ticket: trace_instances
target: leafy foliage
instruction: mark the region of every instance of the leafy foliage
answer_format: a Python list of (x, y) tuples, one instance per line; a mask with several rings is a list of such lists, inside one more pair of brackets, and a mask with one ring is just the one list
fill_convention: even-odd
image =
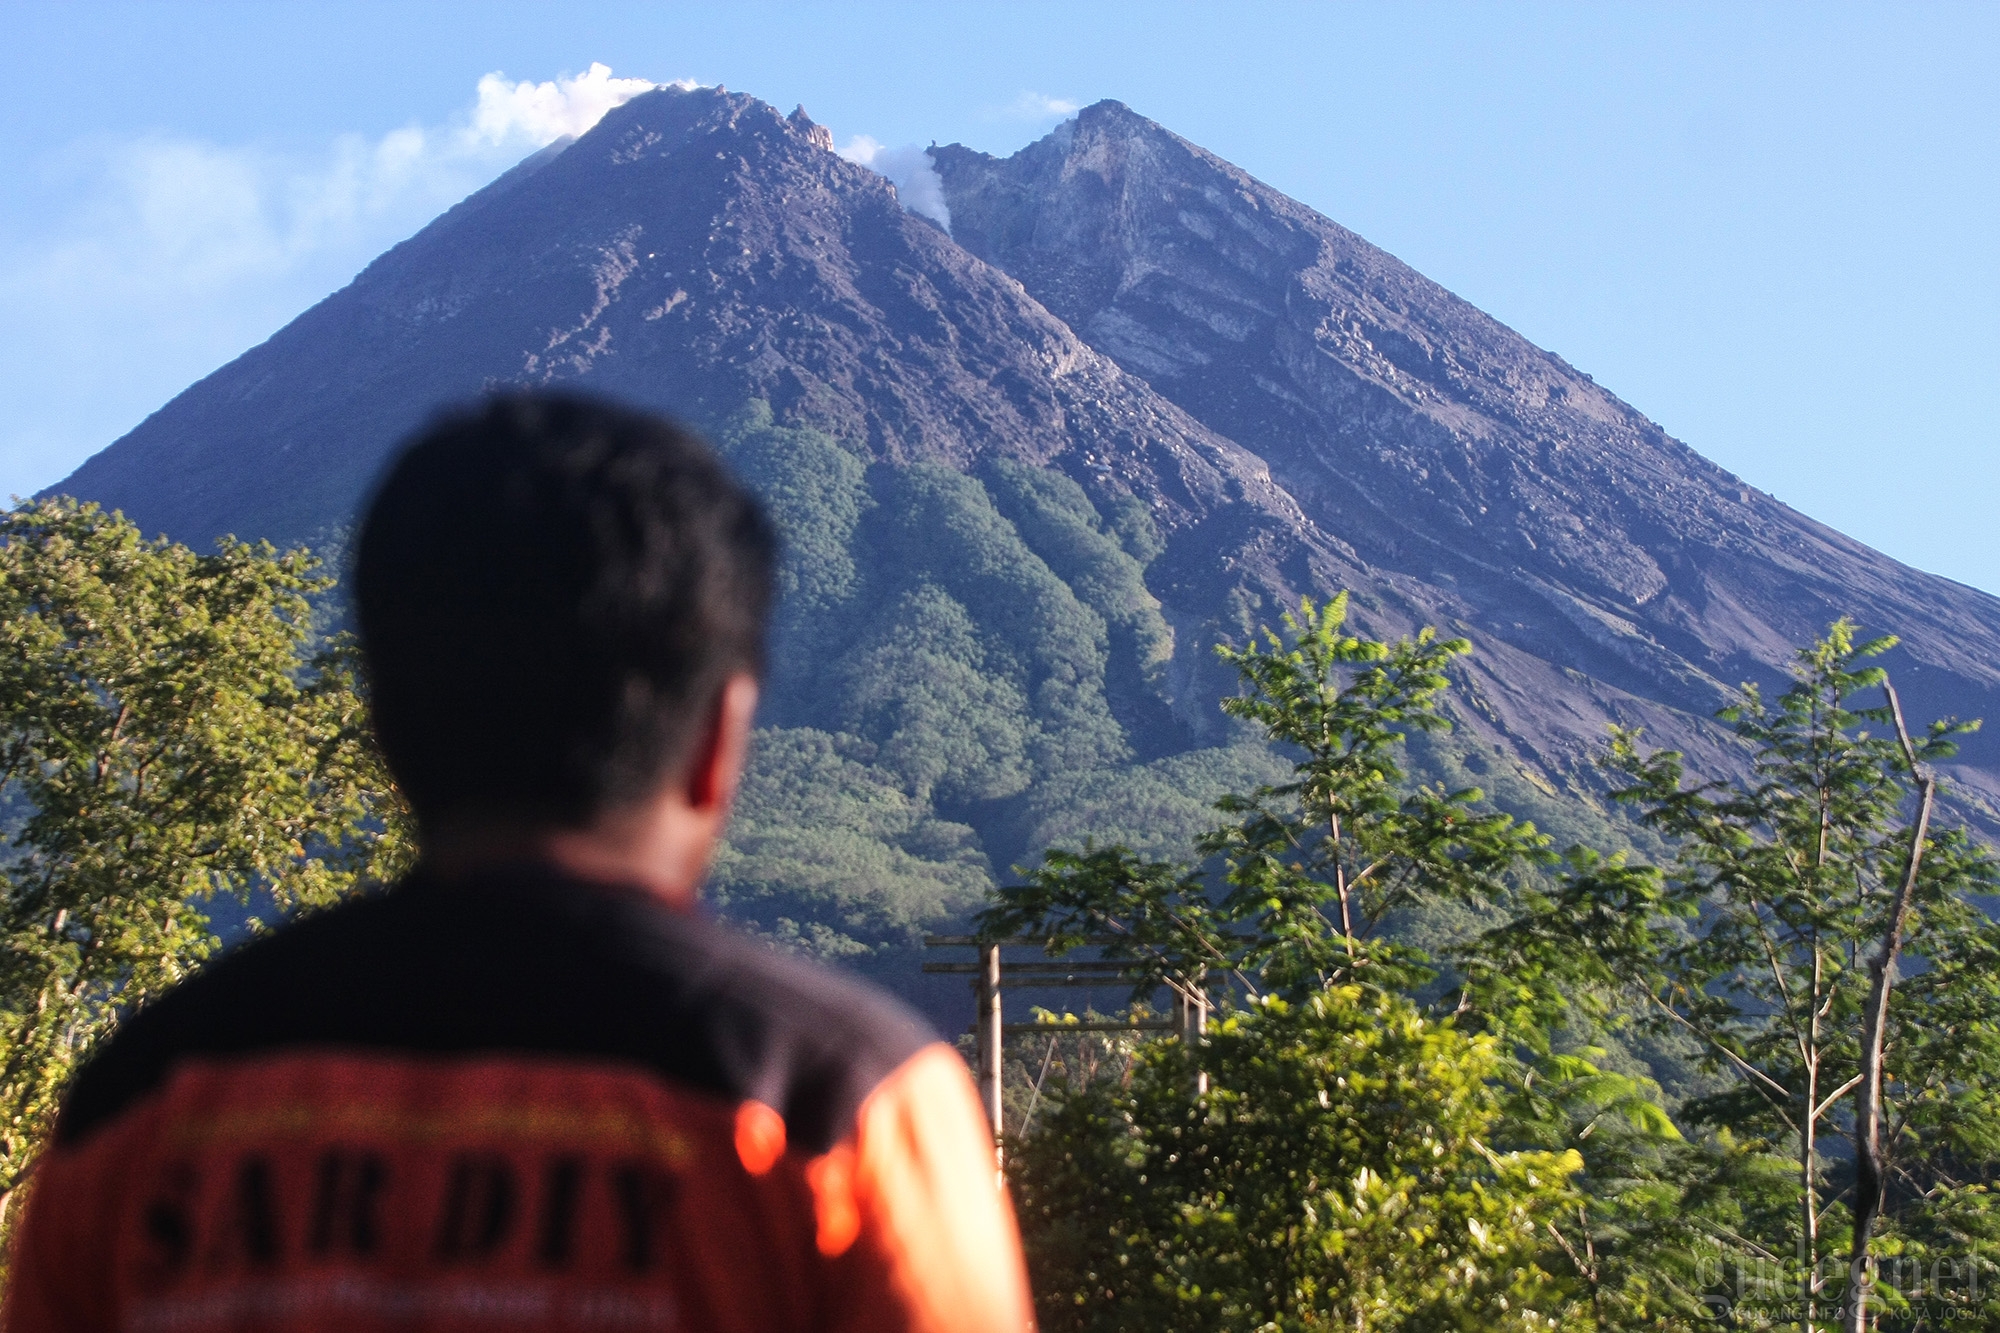
[(1030, 936), (1058, 955), (1094, 941), (1136, 971), (1135, 1001), (1159, 989), (1210, 996), (1226, 1013), (1218, 1032), (1190, 1051), (1175, 1040), (1144, 1047), (1127, 1083), (1055, 1084), (1043, 1126), (1018, 1146), (1011, 1168), (1027, 1202), (1045, 1320), (1051, 1327), (1548, 1327), (1583, 1287), (1590, 1236), (1566, 1243), (1562, 1230), (1590, 1209), (1573, 1182), (1587, 1162), (1577, 1146), (1607, 1120), (1605, 1140), (1671, 1141), (1675, 1132), (1638, 1080), (1600, 1070), (1583, 1053), (1557, 1051), (1546, 1035), (1526, 1046), (1461, 998), (1458, 1012), (1423, 1013), (1416, 999), (1440, 960), (1381, 932), (1396, 913), (1454, 903), (1494, 906), (1509, 898), (1511, 877), (1545, 857), (1541, 834), (1485, 806), (1476, 787), (1454, 791), (1409, 782), (1399, 757), (1407, 733), (1442, 730), (1448, 662), (1468, 645), (1424, 634), (1391, 645), (1346, 634), (1344, 597), (1320, 606), (1308, 601), (1258, 646), (1221, 650), (1247, 688), (1223, 704), (1293, 754), (1290, 777), (1217, 802), (1228, 821), (1197, 839), (1198, 862), (1153, 859), (1118, 845), (1052, 850), (1021, 884), (1000, 890), (979, 923), (989, 937)]
[(1157, 534), (1144, 507), (1129, 497), (1120, 514), (1122, 526), (1134, 530), (1131, 539), (1109, 530), (1079, 485), (1060, 473), (1000, 458), (989, 466), (986, 483), (997, 507), (1014, 524), (1024, 540), (1072, 590), (1076, 597), (1103, 619), (1111, 633), (1125, 638), (1130, 661), (1149, 682), (1155, 683), (1173, 651), (1174, 636), (1144, 578), (1144, 563), (1128, 551), (1126, 541), (1153, 555), (1160, 549)]
[(1028, 826), (1025, 842), (1032, 847), (1075, 846), (1091, 839), (1124, 846), (1144, 855), (1172, 855), (1189, 847), (1213, 825), (1215, 803), (1226, 795), (1280, 780), (1289, 767), (1263, 743), (1248, 742), (1169, 755), (1145, 764), (1049, 775), (1025, 794), (1023, 814)]
[(60, 498), (22, 505), (0, 517), (0, 777), (10, 819), (0, 980), (0, 1192), (11, 1191), (30, 1168), (70, 1069), (125, 1009), (184, 976), (218, 945), (203, 905), (220, 894), (246, 901), (258, 890), (280, 910), (328, 904), (366, 877), (394, 872), (410, 854), (398, 802), (368, 738), (349, 645), (337, 641), (308, 661), (313, 635), (308, 597), (322, 589), (309, 554), (227, 541), (210, 557), (141, 534), (120, 516)]
[[(1493, 1083), (1502, 1060), (1495, 1041), (1425, 1017), (1406, 1000), (1346, 985), (1326, 987), (1293, 1003), (1273, 997), (1228, 1016), (1202, 1047), (1155, 1041), (1142, 1049), (1126, 1084), (1097, 1082), (1059, 1100), (1038, 1132), (1018, 1145), (1013, 1160), (1038, 1286), (1042, 1327), (1049, 1330), (1310, 1328), (1502, 1330), (1554, 1328), (1567, 1284), (1543, 1265), (1547, 1229), (1577, 1206), (1570, 1179), (1582, 1165), (1574, 1151), (1496, 1150), (1503, 1114)], [(1189, 1096), (1196, 1067), (1211, 1077), (1206, 1096)]]
[(780, 602), (793, 621), (839, 605), (854, 595), (861, 571), (851, 541), (862, 516), (874, 505), (865, 483), (865, 464), (820, 432), (774, 425), (767, 404), (754, 403), (728, 425), (720, 438), (740, 474), (754, 487), (784, 537), (785, 555), (779, 574)]
[[(1747, 1191), (1695, 1180), (1734, 1208), (1731, 1225), (1716, 1229), (1733, 1264), (1785, 1269), (1785, 1280), (1759, 1281), (1751, 1306), (1796, 1306), (1799, 1328), (1828, 1327), (1848, 1292), (1846, 1204), (1852, 1197), (1867, 963), (1885, 934), (1897, 883), (1912, 860), (1915, 764), (1948, 757), (1964, 724), (1935, 722), (1906, 755), (1889, 706), (1858, 707), (1859, 698), (1887, 686), (1884, 673), (1871, 663), (1894, 639), (1859, 642), (1845, 620), (1799, 655), (1794, 684), (1773, 704), (1752, 687), (1724, 716), (1755, 752), (1752, 781), (1687, 783), (1680, 754), (1643, 751), (1632, 733), (1615, 735), (1608, 763), (1628, 782), (1617, 794), (1673, 840), (1677, 854), (1663, 868), (1573, 852), (1562, 887), (1487, 941), (1487, 970), (1546, 1019), (1552, 1010), (1584, 1003), (1607, 1015), (1622, 1006), (1633, 1022), (1692, 1035), (1720, 1087), (1682, 1108), (1686, 1122), (1724, 1130), (1739, 1159), (1708, 1163), (1709, 1172), (1742, 1168), (1742, 1152), (1785, 1164), (1786, 1185)], [(1970, 1240), (1989, 1224), (1986, 1190), (2000, 1155), (1993, 1131), (2000, 1072), (2000, 930), (1976, 900), (1994, 892), (1999, 866), (1961, 830), (1932, 827), (1923, 845), (1906, 934), (1909, 964), (1889, 995), (1883, 1146), (1891, 1185), (1881, 1255), (1926, 1252), (1945, 1233), (1967, 1238), (1950, 1260), (1982, 1271), (1932, 1301), (1973, 1301), (1994, 1254)], [(1882, 1297), (1893, 1310), (1904, 1298), (1892, 1275)], [(1727, 1308), (1740, 1298), (1725, 1289), (1713, 1299)]]
[(978, 902), (991, 881), (989, 867), (971, 828), (937, 818), (884, 770), (853, 756), (869, 751), (864, 742), (809, 729), (770, 729), (757, 733), (755, 758), (739, 798), (740, 809), (712, 872), (708, 896), (719, 908), (741, 921), (755, 923), (785, 945), (820, 956), (856, 958), (879, 941), (904, 938), (925, 924), (965, 912)]
[(1207, 874), (1188, 865), (1146, 860), (1120, 846), (1052, 853), (981, 916), (982, 929), (994, 935), (1029, 935), (1048, 939), (1051, 953), (1073, 948), (1108, 929), (1121, 937), (1106, 953), (1146, 966), (1145, 987), (1212, 988), (1236, 977), (1249, 994), (1308, 995), (1332, 984), (1360, 981), (1381, 989), (1418, 984), (1430, 977), (1429, 959), (1377, 933), (1392, 910), (1418, 902), (1492, 900), (1505, 893), (1505, 872), (1540, 857), (1544, 841), (1533, 827), (1481, 806), (1482, 792), (1407, 784), (1397, 755), (1405, 730), (1441, 730), (1449, 725), (1439, 707), (1449, 660), (1470, 648), (1463, 640), (1439, 642), (1428, 632), (1392, 645), (1344, 634), (1345, 596), (1286, 615), (1287, 638), (1269, 633), (1265, 647), (1220, 650), (1243, 676), (1247, 691), (1222, 705), (1298, 755), (1289, 781), (1222, 798), (1217, 807), (1232, 820), (1201, 837), (1197, 851), (1223, 865), (1221, 892), (1212, 892)]
[[(1057, 820), (1064, 830), (1140, 832), (1164, 809), (1190, 827), (1222, 787), (1203, 775), (1213, 766), (1241, 770), (1243, 757), (1195, 756), (1151, 770), (1131, 763), (1132, 744), (1111, 703), (1163, 715), (1164, 667), (1174, 641), (1133, 550), (1157, 554), (1160, 539), (1142, 505), (1126, 505), (1108, 522), (1076, 483), (1051, 471), (1001, 462), (974, 477), (936, 466), (869, 466), (826, 433), (774, 424), (767, 406), (754, 403), (718, 433), (727, 454), (767, 502), (785, 538), (782, 592), (764, 716), (776, 724), (761, 733), (728, 845), (718, 860), (717, 891), (730, 913), (810, 952), (847, 957), (907, 940), (922, 927), (962, 913), (992, 884), (990, 865), (1013, 857), (1027, 828)], [(805, 791), (821, 779), (847, 803), (838, 822)], [(1056, 791), (1093, 793), (1081, 806), (1056, 802)]]
[[(1448, 661), (1466, 646), (1422, 635), (1390, 645), (1345, 634), (1342, 599), (1303, 607), (1257, 646), (1222, 650), (1247, 687), (1223, 705), (1294, 755), (1292, 778), (1218, 801), (1227, 822), (1197, 840), (1198, 860), (1159, 859), (1116, 845), (1054, 850), (980, 917), (988, 937), (1034, 937), (1058, 956), (1092, 942), (1134, 966), (1136, 1002), (1158, 989), (1211, 995), (1227, 1017), (1202, 1043), (1165, 1040), (1138, 1047), (1126, 1080), (1049, 1085), (1049, 1107), (1012, 1155), (1050, 1326), (1455, 1328), (1543, 1318), (1564, 1328), (1828, 1327), (1850, 1296), (1844, 1227), (1860, 1140), (1855, 1109), (1872, 959), (1888, 957), (1884, 933), (1907, 931), (1907, 965), (1889, 990), (1883, 1154), (1891, 1188), (1876, 1241), (1872, 1307), (1881, 1328), (1987, 1316), (1994, 1284), (1994, 1093), (2000, 1089), (2000, 929), (1978, 904), (1995, 890), (1996, 863), (1958, 828), (1914, 825), (1921, 766), (1948, 757), (1960, 723), (1935, 722), (1918, 742), (1899, 740), (1900, 715), (1856, 698), (1888, 684), (1871, 659), (1894, 641), (1857, 642), (1845, 621), (1799, 655), (1795, 684), (1771, 704), (1753, 687), (1726, 713), (1751, 755), (1751, 781), (1687, 783), (1679, 755), (1643, 752), (1632, 734), (1615, 734), (1607, 759), (1626, 801), (1673, 853), (1662, 867), (1574, 846), (1551, 872), (1537, 831), (1483, 807), (1481, 792), (1411, 783), (1399, 759), (1406, 736), (1442, 732)], [(1399, 1142), (1446, 1142), (1465, 1170), (1493, 1170), (1495, 1144), (1536, 1163), (1528, 1178), (1497, 1175), (1480, 1187), (1520, 1224), (1493, 1287), (1461, 1286), (1427, 1305), (1422, 1224), (1377, 1251), (1337, 1205), (1298, 1183), (1364, 1180), (1418, 1213), (1459, 1189), (1413, 1173), (1405, 1192), (1366, 1136), (1322, 1138), (1323, 1119), (1373, 1078), (1404, 1088), (1389, 1111)], [(1691, 1050), (1704, 1080), (1670, 1117), (1643, 1071), (1614, 1067), (1619, 1033)], [(1488, 924), (1426, 952), (1397, 923), (1444, 903), (1488, 916)], [(1451, 1140), (1462, 1106), (1425, 1100), (1418, 1085), (1477, 1087), (1477, 1128)], [(1415, 1023), (1468, 1044), (1444, 1063), (1390, 1038)], [(1338, 1091), (1281, 1075), (1319, 1041)], [(1891, 909), (1907, 877), (1908, 920)]]

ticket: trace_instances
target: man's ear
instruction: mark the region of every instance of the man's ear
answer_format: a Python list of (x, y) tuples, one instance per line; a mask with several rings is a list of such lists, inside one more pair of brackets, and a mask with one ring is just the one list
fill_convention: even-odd
[(731, 676), (718, 692), (707, 727), (687, 769), (686, 793), (689, 806), (698, 811), (724, 813), (734, 798), (746, 757), (759, 691), (757, 680), (746, 673)]

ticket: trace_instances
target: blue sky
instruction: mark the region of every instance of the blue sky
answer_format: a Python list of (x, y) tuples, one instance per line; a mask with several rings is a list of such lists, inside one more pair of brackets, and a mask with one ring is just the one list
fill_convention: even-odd
[(198, 377), (253, 345), (529, 148), (576, 105), (525, 88), (604, 63), (619, 77), (719, 83), (810, 112), (844, 142), (862, 134), (892, 148), (938, 140), (1007, 153), (1047, 131), (1073, 106), (1113, 96), (1347, 225), (1578, 366), (1705, 454), (1799, 508), (1912, 564), (2000, 593), (2000, 407), (2000, 5), (1090, 4), (416, 4), (2, 4), (9, 89), (0, 114), (0, 493), (47, 487)]

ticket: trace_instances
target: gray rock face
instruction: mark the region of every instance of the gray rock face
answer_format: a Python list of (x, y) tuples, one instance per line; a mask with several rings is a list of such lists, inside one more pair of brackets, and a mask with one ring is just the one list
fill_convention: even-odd
[[(1061, 469), (1104, 507), (1138, 496), (1167, 539), (1145, 578), (1175, 630), (1170, 699), (1183, 734), (1138, 747), (1157, 754), (1213, 733), (1219, 678), (1207, 646), (1275, 616), (1300, 593), (1354, 588), (1360, 622), (1383, 634), (1431, 623), (1471, 631), (1478, 648), (1464, 720), (1542, 781), (1583, 780), (1609, 721), (1645, 725), (1656, 740), (1732, 763), (1708, 716), (1726, 684), (1774, 674), (1790, 649), (1844, 610), (1907, 639), (1900, 666), (1919, 711), (2000, 713), (2000, 601), (1894, 563), (1745, 487), (1567, 366), (1340, 227), (1112, 102), (1003, 162), (957, 147), (936, 150), (956, 234), (905, 212), (882, 177), (837, 158), (823, 129), (741, 94), (666, 89), (630, 101), (573, 144), (548, 149), (443, 216), (268, 341), (190, 388), (58, 488), (124, 509), (149, 529), (201, 544), (221, 532), (295, 540), (349, 518), (388, 450), (440, 403), (506, 384), (578, 385), (710, 421), (761, 398), (783, 423), (816, 425), (878, 464), (939, 463), (974, 472), (1000, 458)], [(1966, 754), (1965, 783), (2000, 800), (2000, 749), (1983, 743)]]
[[(1905, 638), (1898, 668), (1936, 711), (1991, 715), (2000, 701), (2000, 600), (1899, 564), (1795, 512), (1696, 454), (1590, 379), (1347, 230), (1115, 102), (1100, 103), (1005, 161), (956, 146), (934, 149), (959, 244), (1009, 272), (1083, 338), (1203, 423), (1258, 455), (1316, 525), (1349, 546), (1372, 582), (1395, 590), (1415, 618), (1470, 624), (1487, 659), (1495, 727), (1557, 769), (1574, 768), (1583, 742), (1640, 698), (1700, 716), (1717, 707), (1723, 687), (1774, 676), (1796, 647), (1843, 613)], [(1964, 776), (1990, 796), (1999, 749), (1975, 739)], [(1629, 694), (1630, 701), (1598, 697), (1577, 674)]]

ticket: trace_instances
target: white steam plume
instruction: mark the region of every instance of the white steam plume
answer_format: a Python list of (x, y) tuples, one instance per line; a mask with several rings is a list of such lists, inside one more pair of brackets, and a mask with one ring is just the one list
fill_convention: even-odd
[[(608, 111), (637, 95), (660, 86), (641, 78), (614, 78), (610, 67), (594, 61), (585, 73), (537, 83), (525, 80), (510, 83), (500, 72), (488, 73), (477, 84), (477, 102), (467, 131), (474, 139), (493, 146), (519, 142), (541, 147), (560, 138), (580, 135), (596, 124)], [(695, 85), (684, 81), (676, 86), (691, 87)]]
[(869, 136), (861, 135), (852, 138), (836, 151), (845, 159), (867, 167), (888, 178), (894, 184), (903, 208), (932, 219), (949, 231), (951, 222), (941, 179), (926, 150), (913, 145), (890, 148)]

